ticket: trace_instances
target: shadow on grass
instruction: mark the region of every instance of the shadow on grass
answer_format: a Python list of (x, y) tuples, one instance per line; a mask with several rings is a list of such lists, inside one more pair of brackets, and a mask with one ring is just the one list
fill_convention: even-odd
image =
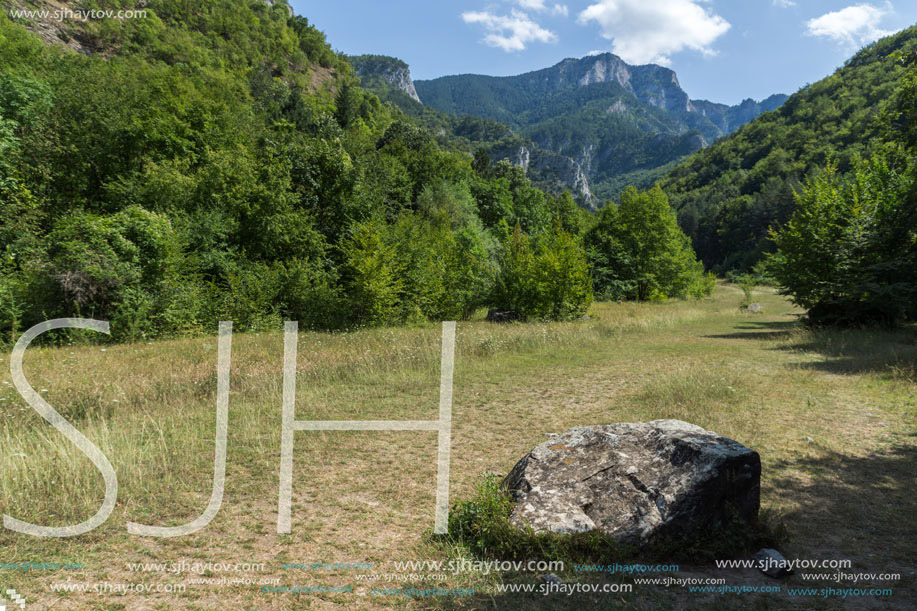
[(744, 330), (733, 333), (705, 335), (704, 338), (721, 339), (734, 339), (767, 340), (772, 341), (786, 339), (790, 337), (795, 329), (800, 329), (800, 324), (794, 321), (752, 321), (752, 322), (734, 326), (738, 330)]
[(913, 325), (893, 330), (878, 328), (846, 329), (808, 328), (795, 321), (754, 321), (735, 326), (738, 332), (705, 336), (706, 338), (755, 340), (762, 341), (786, 341), (775, 349), (800, 353), (817, 353), (825, 358), (819, 361), (793, 364), (792, 367), (817, 370), (837, 374), (849, 374), (872, 373), (917, 384), (917, 326)]
[(795, 366), (805, 369), (812, 369), (837, 374), (872, 373), (913, 383), (917, 382), (917, 327), (912, 326), (896, 330), (860, 329), (834, 330), (830, 329), (815, 329), (799, 335), (797, 339), (779, 349), (788, 351), (816, 353), (825, 356), (824, 360), (799, 364)]
[(782, 460), (770, 466), (769, 471), (776, 474), (769, 483), (793, 500), (793, 508), (783, 514), (783, 518), (799, 532), (805, 532), (805, 539), (819, 547), (819, 553), (826, 554), (825, 546), (837, 547), (836, 558), (851, 558), (861, 569), (870, 573), (897, 572), (903, 575), (914, 572), (913, 543), (917, 538), (917, 496), (913, 495), (914, 475), (917, 470), (917, 435), (912, 435), (885, 449), (865, 456), (855, 456), (829, 451), (819, 456)]

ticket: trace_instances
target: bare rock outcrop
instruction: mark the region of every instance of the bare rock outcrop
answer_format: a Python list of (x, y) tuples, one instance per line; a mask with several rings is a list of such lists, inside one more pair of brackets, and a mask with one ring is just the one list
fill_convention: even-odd
[(537, 446), (517, 463), (503, 482), (516, 502), (510, 519), (518, 526), (558, 533), (569, 533), (598, 530), (627, 542), (641, 544), (661, 534), (675, 538), (722, 527), (734, 517), (750, 523), (756, 519), (759, 507), (761, 466), (758, 454), (737, 442), (697, 426), (677, 420), (657, 420), (646, 423), (621, 423), (599, 426), (576, 427)]

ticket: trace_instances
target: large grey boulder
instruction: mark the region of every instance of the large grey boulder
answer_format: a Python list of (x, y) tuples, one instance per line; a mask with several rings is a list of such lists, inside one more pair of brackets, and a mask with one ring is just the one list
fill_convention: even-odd
[(600, 426), (576, 427), (537, 446), (517, 463), (504, 480), (504, 487), (511, 492), (516, 503), (510, 519), (517, 526), (558, 533), (572, 533), (597, 529), (625, 541), (641, 544), (658, 535), (678, 537), (703, 530), (720, 528), (733, 517), (749, 522), (756, 519), (759, 507), (761, 465), (758, 454), (737, 442), (679, 420), (657, 420), (646, 423), (622, 423)]

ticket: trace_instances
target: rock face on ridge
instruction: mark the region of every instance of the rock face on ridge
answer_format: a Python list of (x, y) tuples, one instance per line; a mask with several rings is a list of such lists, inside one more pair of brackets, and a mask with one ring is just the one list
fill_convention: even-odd
[(550, 191), (555, 193), (568, 188), (586, 209), (595, 210), (596, 199), (590, 188), (588, 178), (583, 168), (577, 160), (528, 143), (520, 146), (514, 144), (510, 147), (494, 146), (490, 152), (495, 161), (506, 159), (518, 166)]
[(759, 507), (761, 466), (758, 454), (743, 445), (697, 426), (677, 420), (658, 420), (646, 423), (621, 423), (599, 426), (576, 427), (537, 446), (517, 463), (503, 481), (516, 503), (510, 520), (518, 526), (562, 534), (598, 530), (627, 542), (642, 544), (661, 534), (675, 538), (721, 528), (734, 518), (747, 522), (756, 520)]
[[(550, 67), (512, 76), (493, 76), (461, 74), (416, 81), (415, 86), (426, 107), (457, 116), (472, 115), (504, 123), (542, 149), (574, 160), (583, 171), (592, 192), (600, 200), (615, 198), (624, 186), (650, 187), (665, 173), (668, 165), (730, 133), (764, 112), (778, 108), (787, 96), (775, 95), (759, 102), (749, 99), (733, 106), (692, 99), (681, 86), (675, 72), (666, 67), (652, 64), (631, 65), (610, 52), (579, 58), (567, 58)], [(567, 182), (567, 188), (576, 189), (574, 183)]]
[(377, 77), (404, 93), (417, 102), (421, 103), (410, 74), (410, 70), (408, 64), (396, 58), (379, 55), (350, 56), (348, 59), (358, 76), (364, 79), (368, 77)]
[[(766, 111), (776, 109), (787, 99), (787, 95), (777, 94), (759, 102), (747, 98), (739, 105), (732, 106), (701, 100), (692, 100), (682, 88), (674, 70), (654, 64), (630, 65), (613, 53), (603, 53), (580, 58), (568, 58), (550, 67), (514, 76), (497, 77), (469, 74), (447, 76), (416, 82), (430, 107), (457, 115), (474, 114), (521, 127), (555, 118), (560, 114), (569, 114), (591, 99), (607, 99), (612, 106), (618, 101), (637, 103), (663, 112), (669, 121), (651, 128), (675, 131), (697, 128), (708, 141), (729, 133)], [(555, 105), (558, 95), (574, 102)], [(585, 94), (578, 90), (594, 88), (596, 94)], [(534, 108), (545, 104), (549, 107), (533, 112)], [(607, 85), (604, 89), (595, 89), (596, 85)]]

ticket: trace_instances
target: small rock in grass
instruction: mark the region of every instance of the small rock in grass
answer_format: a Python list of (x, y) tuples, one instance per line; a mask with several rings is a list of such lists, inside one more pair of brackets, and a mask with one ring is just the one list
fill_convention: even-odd
[(546, 583), (563, 584), (563, 581), (559, 577), (552, 573), (544, 574), (538, 576), (539, 581)]
[(754, 559), (758, 564), (758, 568), (766, 575), (777, 578), (794, 573), (789, 566), (789, 562), (778, 551), (771, 548), (763, 548), (754, 555)]
[(487, 322), (500, 323), (521, 322), (525, 319), (523, 316), (517, 312), (513, 311), (502, 311), (494, 309), (490, 309), (485, 319)]

